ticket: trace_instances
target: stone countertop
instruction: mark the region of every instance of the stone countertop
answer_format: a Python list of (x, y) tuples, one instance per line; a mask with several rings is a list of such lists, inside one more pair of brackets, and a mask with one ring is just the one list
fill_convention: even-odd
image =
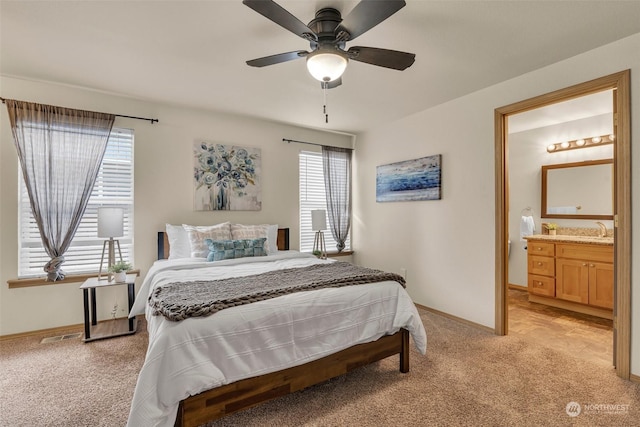
[(524, 239), (529, 240), (534, 240), (550, 242), (557, 243), (578, 243), (593, 244), (609, 246), (613, 246), (615, 238), (611, 237), (584, 236), (564, 235), (546, 235), (536, 234), (538, 235), (525, 236)]

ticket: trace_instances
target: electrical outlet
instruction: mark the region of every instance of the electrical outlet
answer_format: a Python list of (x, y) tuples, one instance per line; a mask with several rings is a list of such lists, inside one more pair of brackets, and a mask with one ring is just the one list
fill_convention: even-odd
[(407, 272), (406, 268), (400, 268), (400, 274), (406, 281), (407, 276)]

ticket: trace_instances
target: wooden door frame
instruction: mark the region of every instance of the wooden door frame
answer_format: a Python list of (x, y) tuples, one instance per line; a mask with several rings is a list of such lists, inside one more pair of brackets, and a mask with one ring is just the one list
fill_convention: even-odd
[(506, 335), (508, 331), (508, 214), (509, 210), (507, 116), (606, 90), (614, 90), (614, 123), (616, 138), (614, 149), (614, 180), (615, 184), (614, 207), (614, 278), (615, 282), (614, 303), (614, 331), (617, 335), (614, 351), (617, 376), (628, 380), (630, 375), (631, 327), (631, 139), (630, 90), (630, 70), (623, 71), (495, 109), (495, 166), (496, 238), (495, 242), (496, 276), (495, 280), (496, 288), (495, 333), (499, 335)]

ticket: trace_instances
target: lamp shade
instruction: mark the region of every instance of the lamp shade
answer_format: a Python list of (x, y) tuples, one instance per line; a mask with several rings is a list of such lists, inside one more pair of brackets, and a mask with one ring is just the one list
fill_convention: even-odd
[(308, 55), (306, 64), (309, 72), (314, 78), (322, 82), (328, 82), (333, 81), (342, 76), (347, 67), (348, 59), (344, 56), (332, 51), (325, 51), (319, 50)]
[(122, 208), (108, 207), (98, 208), (98, 237), (105, 238), (121, 237), (124, 235), (123, 226), (124, 212)]
[(326, 210), (311, 210), (312, 222), (312, 230), (317, 231), (324, 230), (327, 228), (326, 215)]

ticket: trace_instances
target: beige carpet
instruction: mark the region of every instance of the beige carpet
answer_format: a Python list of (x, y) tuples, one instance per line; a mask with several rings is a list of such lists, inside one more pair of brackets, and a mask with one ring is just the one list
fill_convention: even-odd
[[(514, 337), (499, 337), (425, 311), (420, 311), (429, 339), (427, 357), (412, 351), (410, 374), (399, 374), (397, 357), (390, 358), (342, 377), (214, 422), (210, 426), (529, 426), (640, 426), (640, 385), (620, 380), (611, 368), (574, 358), (566, 354), (531, 344)], [(123, 426), (126, 422), (137, 373), (142, 365), (147, 342), (146, 330), (135, 335), (85, 344), (78, 339), (40, 345), (40, 338), (24, 338), (0, 343), (0, 426)], [(567, 414), (566, 407), (571, 402), (578, 403), (582, 412), (573, 418)]]

